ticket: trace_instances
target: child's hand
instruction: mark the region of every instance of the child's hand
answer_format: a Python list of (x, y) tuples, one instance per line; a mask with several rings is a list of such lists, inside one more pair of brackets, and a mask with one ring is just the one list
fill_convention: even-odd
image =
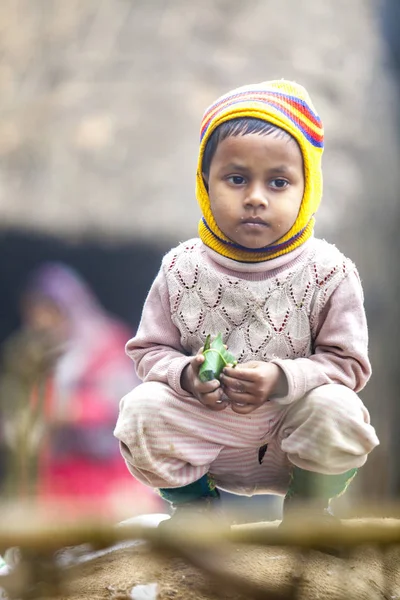
[(181, 387), (191, 394), (208, 409), (215, 411), (220, 411), (226, 409), (228, 402), (222, 390), (220, 381), (215, 379), (211, 381), (203, 382), (199, 379), (199, 370), (201, 365), (205, 359), (201, 349), (199, 352), (184, 369), (181, 376)]
[(221, 385), (223, 390), (230, 402), (233, 411), (242, 414), (250, 413), (269, 400), (270, 395), (278, 393), (285, 395), (286, 379), (282, 370), (276, 364), (259, 361), (250, 361), (246, 363), (238, 365), (234, 368), (229, 367), (225, 367), (221, 376)]

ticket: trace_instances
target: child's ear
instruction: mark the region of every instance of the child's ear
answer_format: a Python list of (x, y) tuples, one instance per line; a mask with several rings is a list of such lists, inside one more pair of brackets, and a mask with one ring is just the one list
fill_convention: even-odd
[(208, 175), (207, 177), (206, 173), (202, 172), (202, 176), (206, 190), (208, 191), (206, 192), (210, 191), (208, 189)]

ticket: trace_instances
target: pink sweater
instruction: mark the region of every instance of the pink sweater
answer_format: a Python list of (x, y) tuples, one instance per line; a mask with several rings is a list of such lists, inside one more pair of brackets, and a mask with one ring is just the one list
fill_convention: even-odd
[(361, 283), (354, 264), (334, 246), (322, 240), (313, 238), (291, 253), (269, 261), (254, 264), (240, 263), (223, 257), (208, 248), (198, 239), (189, 240), (172, 249), (164, 258), (159, 272), (146, 299), (137, 335), (126, 344), (127, 354), (134, 360), (139, 377), (145, 381), (165, 382), (179, 394), (184, 393), (179, 382), (183, 368), (204, 343), (207, 334), (215, 335), (220, 331), (229, 349), (241, 363), (251, 360), (271, 361), (279, 365), (286, 375), (288, 386), (288, 396), (272, 398), (276, 403), (289, 404), (304, 396), (306, 392), (324, 384), (335, 383), (342, 384), (357, 392), (365, 386), (372, 372), (368, 357), (368, 335)]

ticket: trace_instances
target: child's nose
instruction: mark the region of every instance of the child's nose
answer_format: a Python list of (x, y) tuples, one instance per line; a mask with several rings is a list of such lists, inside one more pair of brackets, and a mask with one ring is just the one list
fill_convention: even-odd
[(264, 206), (268, 206), (268, 201), (265, 188), (263, 185), (254, 183), (249, 189), (247, 196), (245, 201), (247, 206), (253, 207)]

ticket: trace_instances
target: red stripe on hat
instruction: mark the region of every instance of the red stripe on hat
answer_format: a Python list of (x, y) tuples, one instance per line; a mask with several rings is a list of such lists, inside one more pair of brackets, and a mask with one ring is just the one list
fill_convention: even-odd
[[(286, 114), (295, 124), (300, 123), (298, 115), (292, 115), (287, 105), (291, 106), (301, 113), (304, 117), (314, 124), (317, 128), (321, 130), (321, 122), (317, 116), (313, 114), (311, 110), (305, 102), (292, 96), (268, 91), (269, 92), (245, 92), (231, 96), (211, 106), (204, 115), (201, 130), (201, 136), (202, 138), (209, 124), (214, 117), (223, 110), (231, 105), (251, 100), (257, 102), (261, 102), (269, 104), (277, 108)], [(313, 138), (315, 137), (318, 141), (322, 141), (323, 137), (310, 128), (306, 121), (301, 120), (301, 124)], [(278, 99), (283, 99), (283, 105), (275, 101)]]

